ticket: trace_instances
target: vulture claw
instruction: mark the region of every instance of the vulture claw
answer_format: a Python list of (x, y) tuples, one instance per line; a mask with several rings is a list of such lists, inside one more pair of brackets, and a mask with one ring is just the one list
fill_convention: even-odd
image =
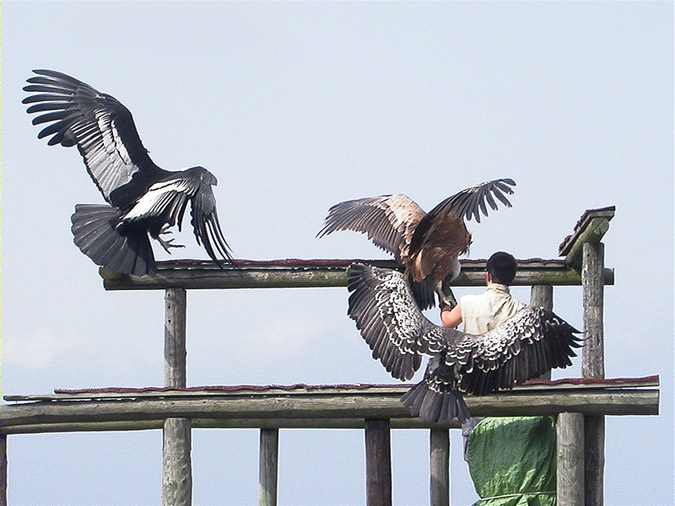
[(168, 240), (164, 240), (160, 237), (156, 238), (160, 244), (167, 253), (172, 254), (170, 250), (172, 248), (182, 248), (186, 246), (182, 244), (173, 244), (174, 238), (172, 238)]

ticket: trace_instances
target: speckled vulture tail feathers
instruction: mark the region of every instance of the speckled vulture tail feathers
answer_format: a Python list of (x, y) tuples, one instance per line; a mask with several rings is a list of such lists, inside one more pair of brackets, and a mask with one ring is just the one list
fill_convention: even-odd
[(456, 420), (462, 423), (471, 416), (461, 393), (450, 389), (441, 389), (437, 391), (431, 389), (426, 379), (417, 384), (401, 397), (401, 401), (408, 409), (411, 415), (419, 417), (425, 421), (431, 423), (447, 423)]
[(146, 233), (144, 229), (127, 228), (123, 231), (114, 227), (121, 214), (120, 210), (109, 205), (87, 204), (76, 204), (74, 213), (71, 218), (72, 224), (71, 230), (74, 237), (74, 242), (82, 252), (98, 265), (111, 271), (123, 274), (144, 275), (154, 270), (155, 266), (154, 255)]

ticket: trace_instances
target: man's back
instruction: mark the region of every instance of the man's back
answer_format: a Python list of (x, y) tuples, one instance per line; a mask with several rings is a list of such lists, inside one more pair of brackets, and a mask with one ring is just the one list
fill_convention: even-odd
[(522, 308), (523, 304), (511, 296), (508, 286), (496, 283), (490, 283), (483, 294), (475, 295), (468, 295), (460, 298), (459, 305), (461, 309), (461, 314), (465, 332), (475, 334), (482, 334), (492, 329), (512, 317)]

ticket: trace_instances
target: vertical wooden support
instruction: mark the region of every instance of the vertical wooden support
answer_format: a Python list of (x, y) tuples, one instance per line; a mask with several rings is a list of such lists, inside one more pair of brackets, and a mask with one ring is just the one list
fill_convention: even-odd
[(0, 435), (0, 506), (7, 506), (7, 439), (7, 435)]
[(431, 506), (450, 506), (450, 470), (449, 466), (450, 460), (450, 443), (449, 430), (444, 428), (432, 428), (430, 431), (430, 498)]
[[(585, 242), (583, 246), (582, 269), (583, 302), (584, 310), (584, 336), (586, 340), (582, 349), (582, 376), (590, 378), (604, 378), (605, 374), (604, 363), (604, 334), (603, 322), (604, 290), (602, 275), (604, 264), (604, 245), (599, 242)], [(585, 489), (586, 505), (591, 506), (604, 506), (604, 465), (605, 427), (604, 416), (586, 416), (585, 421)]]
[[(163, 439), (162, 506), (190, 506), (192, 502), (191, 437), (191, 420), (183, 418), (169, 418), (164, 421)], [(164, 354), (165, 362), (164, 371), (165, 385), (171, 387), (186, 387), (186, 290), (178, 288), (166, 289), (165, 300), (165, 339)]]
[[(534, 285), (531, 287), (530, 304), (533, 306), (541, 306), (550, 311), (553, 309), (553, 287), (550, 285)], [(551, 380), (551, 370), (541, 375), (539, 379)]]
[(390, 426), (389, 420), (378, 419), (366, 420), (365, 435), (366, 459), (366, 506), (391, 506), (392, 502), (391, 467)]
[(278, 443), (279, 433), (278, 429), (260, 429), (260, 436), (259, 461), (259, 506), (276, 506), (278, 493), (277, 491), (278, 475)]
[(585, 506), (584, 467), (584, 415), (577, 413), (559, 413), (556, 426), (557, 438), (557, 506)]

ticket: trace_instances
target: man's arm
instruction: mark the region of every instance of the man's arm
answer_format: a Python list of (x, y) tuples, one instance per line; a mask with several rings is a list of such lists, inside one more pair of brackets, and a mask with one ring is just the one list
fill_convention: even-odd
[(450, 328), (455, 328), (462, 322), (462, 318), (461, 309), (458, 303), (451, 311), (446, 305), (441, 310), (441, 320), (443, 327)]

